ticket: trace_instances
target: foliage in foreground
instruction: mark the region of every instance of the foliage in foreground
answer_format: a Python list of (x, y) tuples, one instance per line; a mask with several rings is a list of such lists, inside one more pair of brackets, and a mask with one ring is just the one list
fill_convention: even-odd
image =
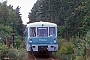
[(19, 49), (15, 48), (7, 48), (7, 46), (3, 44), (2, 46), (0, 43), (0, 50), (2, 50), (2, 56), (5, 57), (9, 57), (10, 59), (17, 60), (29, 60), (27, 59), (28, 57), (27, 56), (26, 49), (22, 48)]
[[(62, 60), (71, 60), (69, 59), (74, 60), (84, 60), (86, 56), (86, 58), (86, 59), (90, 59), (90, 52), (89, 54), (90, 50), (90, 44), (89, 46), (90, 41), (90, 37), (89, 34), (90, 36), (90, 31), (88, 32), (87, 33), (85, 39), (81, 39), (77, 37), (78, 38), (71, 38), (70, 42), (67, 41), (67, 40), (59, 38), (59, 48), (58, 52), (54, 52), (53, 54), (60, 58)], [(86, 50), (86, 55), (85, 54), (85, 47), (89, 50)]]

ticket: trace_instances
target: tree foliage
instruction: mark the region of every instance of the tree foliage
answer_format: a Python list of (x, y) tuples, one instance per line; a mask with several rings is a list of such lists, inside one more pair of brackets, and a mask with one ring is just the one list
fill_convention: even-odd
[[(0, 24), (7, 25), (12, 27), (12, 22), (14, 24), (14, 28), (16, 31), (16, 33), (19, 29), (19, 32), (18, 33), (22, 35), (22, 33), (19, 33), (23, 31), (23, 27), (22, 28), (23, 24), (21, 17), (20, 11), (20, 7), (18, 5), (16, 9), (15, 8), (14, 10), (12, 5), (7, 6), (7, 1), (3, 1), (5, 2), (0, 3)], [(20, 30), (21, 28), (22, 30)]]
[[(0, 1), (0, 35), (1, 41), (0, 42), (7, 43), (5, 42), (6, 38), (6, 37), (11, 37), (11, 32), (13, 32), (14, 30), (15, 34), (15, 39), (19, 40), (22, 38), (17, 39), (16, 37), (21, 36), (23, 36), (23, 32), (24, 30), (23, 25), (24, 27), (22, 20), (20, 11), (20, 7), (18, 5), (16, 9), (13, 9), (13, 6), (11, 5), (8, 6), (7, 3), (7, 1), (5, 1), (1, 3)], [(10, 39), (11, 39), (12, 38), (10, 38)], [(17, 42), (16, 41), (16, 43), (17, 43)]]
[[(58, 26), (62, 27), (61, 29), (63, 30), (59, 31), (59, 36), (63, 36), (63, 35), (65, 36), (70, 36), (68, 37), (76, 36), (74, 37), (79, 36), (80, 38), (82, 37), (86, 34), (88, 29), (89, 29), (90, 24), (89, 21), (90, 23), (89, 15), (90, 9), (89, 11), (90, 6), (89, 8), (90, 3), (89, 5), (89, 0), (37, 0), (37, 1), (34, 5), (31, 11), (28, 16), (31, 23), (32, 22), (39, 21), (43, 20), (41, 21), (46, 21), (53, 22), (58, 24)], [(64, 30), (62, 29), (63, 27), (64, 29)]]

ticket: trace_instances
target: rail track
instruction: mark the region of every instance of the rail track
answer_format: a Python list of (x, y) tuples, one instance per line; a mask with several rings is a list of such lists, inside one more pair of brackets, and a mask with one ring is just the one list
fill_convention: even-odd
[(41, 53), (34, 53), (28, 52), (28, 60), (60, 60), (60, 59), (54, 56), (50, 53), (45, 53), (47, 52)]

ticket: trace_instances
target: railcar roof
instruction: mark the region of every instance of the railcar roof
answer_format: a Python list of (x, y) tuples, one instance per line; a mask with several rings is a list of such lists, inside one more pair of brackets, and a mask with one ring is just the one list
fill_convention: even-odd
[(35, 22), (27, 24), (27, 27), (43, 27), (41, 26), (46, 27), (57, 27), (57, 24), (49, 22), (44, 22), (40, 21), (42, 22)]

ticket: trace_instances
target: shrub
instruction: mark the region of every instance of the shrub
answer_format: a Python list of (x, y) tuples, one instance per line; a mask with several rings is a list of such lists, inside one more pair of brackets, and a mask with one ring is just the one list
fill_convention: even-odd
[(9, 50), (8, 55), (10, 59), (17, 60), (18, 52), (18, 50), (14, 48), (10, 49)]
[(74, 45), (72, 43), (68, 42), (63, 44), (62, 45), (60, 51), (61, 54), (66, 55), (74, 53), (74, 49), (73, 51)]
[(9, 50), (7, 46), (3, 44), (3, 45), (0, 46), (0, 50), (2, 50), (2, 54), (3, 56), (7, 55), (7, 54)]
[(8, 55), (10, 59), (17, 60), (29, 60), (27, 59), (28, 57), (25, 49), (21, 48), (22, 49), (17, 49), (13, 48), (9, 50)]
[(67, 48), (64, 46), (62, 46), (60, 50), (59, 50), (61, 54), (65, 55), (67, 52)]
[(77, 57), (73, 60), (84, 60), (84, 57), (82, 56), (75, 56)]
[(66, 46), (67, 50), (66, 54), (70, 54), (74, 53), (73, 47), (71, 46), (67, 46), (67, 48)]

